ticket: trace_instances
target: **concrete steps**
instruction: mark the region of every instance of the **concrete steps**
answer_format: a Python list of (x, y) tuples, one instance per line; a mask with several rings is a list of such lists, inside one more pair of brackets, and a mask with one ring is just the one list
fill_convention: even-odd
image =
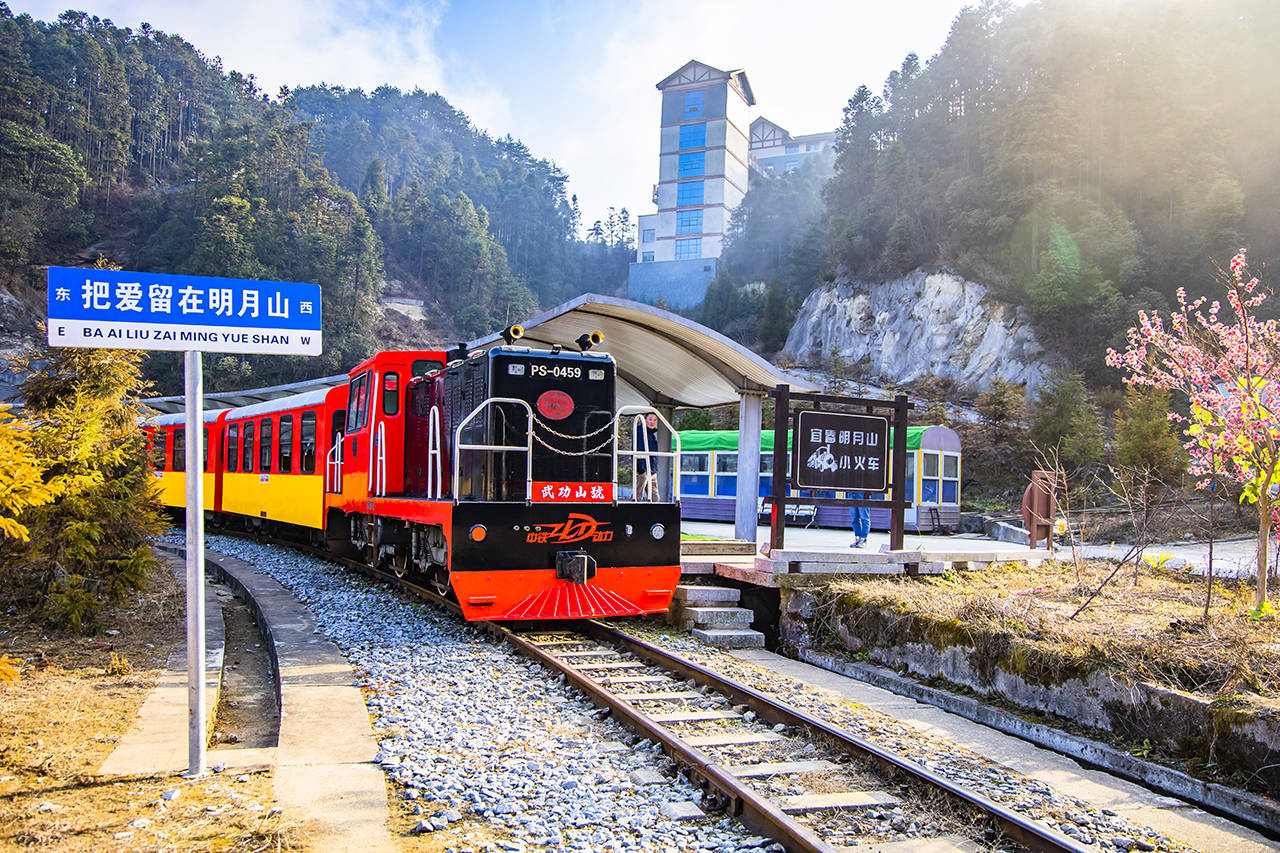
[(668, 614), (668, 622), (690, 631), (694, 637), (708, 644), (723, 648), (763, 648), (764, 635), (749, 628), (755, 617), (753, 611), (737, 606), (741, 592), (734, 588), (711, 586), (678, 585)]

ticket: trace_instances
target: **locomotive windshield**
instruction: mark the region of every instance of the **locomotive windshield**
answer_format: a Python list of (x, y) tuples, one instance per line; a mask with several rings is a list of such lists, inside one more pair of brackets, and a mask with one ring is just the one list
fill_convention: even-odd
[[(533, 481), (538, 482), (602, 483), (611, 481), (613, 442), (612, 425), (615, 390), (614, 362), (606, 355), (499, 349), (491, 352), (491, 396), (526, 400), (533, 412)], [(518, 445), (525, 443), (528, 418), (522, 407), (502, 403), (494, 407), (493, 436), (501, 444)], [(508, 471), (504, 479), (524, 481), (523, 454), (504, 454), (519, 470)]]

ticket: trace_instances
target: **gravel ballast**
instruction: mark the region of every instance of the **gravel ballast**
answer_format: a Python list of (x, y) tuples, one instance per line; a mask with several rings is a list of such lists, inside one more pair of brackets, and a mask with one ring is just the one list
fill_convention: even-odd
[(1095, 845), (1099, 851), (1127, 850), (1195, 851), (1191, 847), (1169, 838), (1151, 828), (1137, 825), (1111, 811), (1060, 793), (1039, 780), (1016, 774), (957, 744), (929, 736), (882, 713), (844, 700), (837, 695), (771, 672), (703, 644), (683, 632), (630, 619), (604, 620), (610, 625), (796, 707), (864, 739), (902, 754), (945, 778), (972, 789), (1005, 806), (1045, 823), (1082, 843)]
[[(782, 849), (750, 834), (736, 822), (716, 816), (677, 822), (662, 815), (666, 803), (698, 803), (701, 793), (679, 776), (665, 784), (636, 786), (629, 777), (639, 769), (673, 772), (671, 763), (654, 744), (640, 740), (600, 712), (576, 689), (452, 615), (330, 562), (286, 548), (210, 534), (206, 547), (247, 561), (285, 586), (313, 613), (322, 632), (342, 649), (358, 673), (380, 748), (377, 758), (417, 822), (405, 830), (438, 834), (449, 850), (696, 850), (737, 851)], [(167, 537), (181, 545), (182, 535)]]

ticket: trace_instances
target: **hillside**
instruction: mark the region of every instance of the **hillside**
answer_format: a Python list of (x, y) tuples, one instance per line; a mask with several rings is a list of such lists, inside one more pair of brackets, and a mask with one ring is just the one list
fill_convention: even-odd
[[(479, 131), (439, 93), (309, 87), (267, 95), (250, 76), (224, 70), (183, 39), (143, 25), (135, 31), (81, 12), (67, 12), (51, 23), (15, 15), (0, 2), (0, 352), (33, 335), (44, 310), (43, 266), (85, 264), (101, 254), (126, 268), (157, 272), (320, 282), (324, 297), (325, 355), (313, 360), (260, 357), (216, 359), (207, 371), (209, 388), (278, 382), (342, 370), (381, 345), (453, 341), (487, 332), (588, 289), (613, 293), (625, 285), (629, 228), (607, 228), (607, 238), (580, 241), (576, 200), (565, 197), (566, 174), (510, 136), (497, 140)], [(147, 365), (161, 392), (175, 392), (180, 375), (177, 357), (156, 353)], [(422, 321), (382, 309), (384, 289), (401, 304), (421, 304)]]
[[(993, 296), (1030, 311), (1040, 339), (1099, 385), (1116, 381), (1101, 356), (1141, 308), (1165, 308), (1180, 286), (1195, 294), (1211, 289), (1215, 268), (1247, 244), (1251, 259), (1275, 261), (1280, 251), (1280, 213), (1272, 202), (1280, 185), (1280, 61), (1272, 47), (1280, 31), (1280, 6), (1267, 0), (1229, 0), (1212, 4), (1187, 0), (1041, 0), (1020, 5), (997, 1), (975, 4), (958, 14), (944, 48), (926, 62), (910, 54), (879, 88), (857, 86), (845, 108), (831, 177), (804, 170), (755, 182), (736, 215), (721, 279), (704, 315), (708, 321), (774, 352), (786, 339), (791, 319), (810, 291), (839, 274), (866, 282), (890, 281), (914, 269), (945, 269), (987, 288)], [(770, 283), (765, 299), (752, 299), (744, 287), (754, 280)]]

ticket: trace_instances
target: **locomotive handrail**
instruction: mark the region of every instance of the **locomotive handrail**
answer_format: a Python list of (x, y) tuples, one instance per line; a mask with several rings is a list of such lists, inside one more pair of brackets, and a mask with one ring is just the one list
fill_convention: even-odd
[[(461, 421), (455, 431), (453, 459), (453, 480), (454, 502), (458, 502), (461, 490), (460, 469), (460, 461), (463, 450), (512, 451), (524, 451), (526, 458), (526, 502), (532, 500), (533, 490), (532, 469), (533, 419), (532, 409), (527, 401), (518, 398), (492, 397), (483, 401)], [(492, 404), (509, 403), (521, 405), (527, 413), (526, 444), (518, 445), (466, 444), (462, 442), (462, 430), (478, 415)]]
[[(326, 490), (332, 493), (341, 493), (341, 484), (343, 460), (342, 455), (344, 433), (338, 432), (334, 434), (335, 442), (326, 455)], [(331, 473), (333, 478), (333, 485), (329, 486)]]
[[(624, 415), (634, 414), (632, 450), (619, 449), (619, 442), (614, 442), (613, 477), (613, 490), (616, 502), (618, 491), (618, 456), (623, 455), (632, 457), (633, 467), (633, 479), (632, 501), (638, 503), (640, 491), (634, 472), (635, 457), (643, 455), (649, 458), (648, 467), (648, 475), (653, 476), (652, 457), (672, 458), (673, 476), (672, 502), (680, 502), (680, 477), (677, 468), (680, 451), (680, 435), (665, 417), (653, 407), (640, 405), (627, 405), (619, 408), (614, 420), (620, 427)], [(650, 413), (654, 413), (673, 438), (673, 449), (669, 451), (637, 449), (639, 445), (640, 431), (644, 429), (643, 420)]]
[(372, 384), (369, 388), (364, 405), (368, 406), (370, 412), (369, 433), (370, 438), (369, 443), (366, 483), (366, 494), (372, 497), (375, 493), (375, 455), (377, 417), (380, 408), (376, 401), (380, 395), (379, 374), (375, 369), (372, 374)]
[(377, 428), (375, 440), (376, 450), (376, 471), (373, 476), (373, 493), (379, 496), (385, 496), (387, 482), (385, 436), (385, 421), (379, 421)]
[[(443, 494), (443, 479), (441, 429), (440, 411), (438, 406), (432, 406), (429, 414), (427, 487), (428, 497), (439, 499)], [(434, 492), (432, 488), (434, 475)]]

